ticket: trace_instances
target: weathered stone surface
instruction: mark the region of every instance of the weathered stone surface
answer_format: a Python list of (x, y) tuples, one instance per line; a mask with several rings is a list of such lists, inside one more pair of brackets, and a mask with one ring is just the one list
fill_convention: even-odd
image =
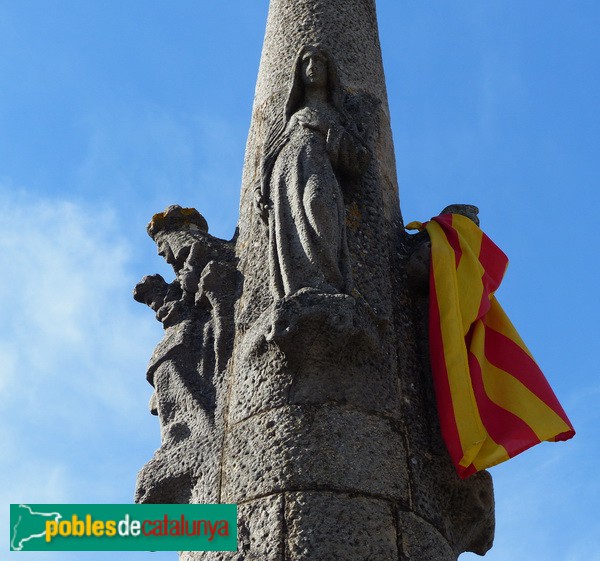
[(198, 438), (187, 438), (178, 443), (165, 441), (152, 458), (142, 469), (138, 475), (135, 500), (139, 503), (163, 503), (167, 504), (208, 503), (219, 502), (220, 460), (221, 439), (217, 435)]
[(362, 0), (319, 2), (300, 0), (293, 3), (285, 0), (273, 0), (270, 5), (267, 27), (255, 97), (255, 105), (262, 105), (273, 93), (285, 88), (288, 82), (288, 71), (300, 46), (307, 44), (321, 44), (331, 52), (340, 65), (340, 79), (354, 90), (366, 89), (382, 100), (387, 101), (378, 35), (375, 2), (371, 0)]
[(284, 512), (284, 495), (271, 495), (271, 496), (256, 500), (240, 505), (239, 524), (239, 552), (246, 552), (254, 559), (259, 559), (267, 561), (278, 561), (284, 559), (284, 533), (285, 529)]
[(191, 561), (200, 557), (205, 561), (237, 561), (241, 560), (266, 561), (282, 561), (286, 558), (284, 553), (286, 524), (284, 517), (284, 496), (280, 494), (266, 497), (238, 505), (238, 550), (234, 552), (209, 552), (202, 554), (195, 552), (183, 552), (180, 556), (181, 561)]
[(387, 561), (398, 559), (396, 531), (394, 517), (390, 504), (385, 501), (364, 497), (324, 492), (286, 493), (285, 517), (287, 532), (287, 558), (291, 561), (320, 561), (328, 559), (339, 561)]
[(457, 557), (456, 553), (451, 549), (445, 537), (439, 531), (426, 521), (411, 512), (398, 511), (398, 539), (400, 554), (399, 561), (456, 561)]
[(245, 365), (232, 380), (232, 387), (230, 400), (229, 419), (230, 423), (237, 423), (255, 414), (288, 404), (290, 391), (294, 380), (294, 372), (289, 368), (285, 357), (275, 344), (267, 342), (265, 338), (265, 330), (269, 328), (264, 323), (258, 322), (247, 335), (247, 342), (256, 337), (256, 344), (247, 344), (247, 351), (242, 354), (239, 361)]
[(302, 489), (327, 489), (368, 494), (403, 501), (407, 500), (407, 478), (402, 438), (388, 419), (334, 406), (308, 407), (292, 406), (272, 410), (233, 426), (226, 444), (222, 497), (225, 502), (238, 502), (279, 491)]
[(457, 555), (463, 552), (468, 551), (483, 555), (492, 548), (495, 532), (495, 504), (493, 492), (492, 478), (488, 472), (483, 471), (475, 474), (465, 481), (461, 481), (454, 487), (446, 517), (447, 533), (450, 544)]
[[(389, 326), (380, 324), (364, 310), (364, 305), (345, 295), (319, 295), (304, 293), (292, 299), (288, 298), (271, 314), (266, 314), (244, 334), (243, 344), (238, 346), (237, 363), (245, 365), (231, 381), (230, 423), (235, 423), (260, 412), (284, 405), (301, 404), (317, 404), (335, 402), (396, 418), (401, 417), (401, 398), (397, 379), (382, 367), (390, 360), (383, 350), (374, 348), (371, 341), (378, 340)], [(274, 333), (277, 324), (272, 320), (275, 315), (287, 328), (284, 333)], [(345, 324), (340, 315), (347, 312), (347, 320)]]

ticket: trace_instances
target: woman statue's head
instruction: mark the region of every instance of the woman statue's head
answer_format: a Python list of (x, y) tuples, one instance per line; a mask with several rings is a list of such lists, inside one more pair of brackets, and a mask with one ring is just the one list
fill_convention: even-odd
[(300, 70), (301, 74), (301, 78), (305, 88), (326, 88), (328, 81), (328, 60), (326, 56), (322, 51), (315, 47), (307, 47), (304, 51), (299, 62), (301, 66)]
[(336, 65), (327, 51), (318, 45), (307, 45), (302, 47), (296, 57), (292, 72), (290, 90), (285, 111), (285, 118), (286, 122), (303, 105), (306, 88), (323, 88), (327, 90), (327, 99), (335, 108), (344, 114), (343, 101), (343, 92), (338, 77)]

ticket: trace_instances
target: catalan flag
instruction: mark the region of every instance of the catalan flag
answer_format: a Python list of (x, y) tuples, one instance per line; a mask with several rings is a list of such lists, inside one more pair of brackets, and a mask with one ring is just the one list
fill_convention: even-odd
[(443, 214), (426, 223), (411, 223), (407, 228), (426, 228), (431, 240), (431, 255), (429, 329), (431, 364), (442, 435), (459, 476), (465, 478), (478, 471), (501, 463), (542, 441), (560, 441), (570, 439), (576, 432), (532, 356), (494, 296), (509, 263), (506, 255), (469, 219), (459, 214)]

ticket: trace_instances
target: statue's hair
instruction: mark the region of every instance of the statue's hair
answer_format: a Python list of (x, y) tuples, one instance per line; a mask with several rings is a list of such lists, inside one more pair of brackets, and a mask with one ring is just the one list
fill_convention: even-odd
[(284, 121), (286, 124), (294, 113), (299, 109), (304, 97), (304, 84), (302, 76), (302, 65), (305, 55), (309, 53), (313, 54), (320, 58), (326, 63), (327, 69), (327, 86), (328, 100), (345, 119), (347, 114), (344, 108), (344, 92), (340, 82), (337, 67), (332, 57), (327, 50), (318, 45), (306, 45), (301, 48), (296, 56), (291, 77), (284, 114)]

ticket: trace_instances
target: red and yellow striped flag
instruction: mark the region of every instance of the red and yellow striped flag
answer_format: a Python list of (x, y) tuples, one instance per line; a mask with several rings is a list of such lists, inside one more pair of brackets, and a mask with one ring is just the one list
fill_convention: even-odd
[(468, 218), (455, 214), (443, 214), (424, 224), (412, 223), (408, 227), (426, 229), (431, 239), (431, 260), (429, 326), (431, 364), (442, 435), (459, 476), (465, 478), (478, 471), (505, 461), (542, 441), (566, 440), (574, 436), (575, 432), (566, 414), (532, 356), (494, 296), (509, 263), (506, 255)]

